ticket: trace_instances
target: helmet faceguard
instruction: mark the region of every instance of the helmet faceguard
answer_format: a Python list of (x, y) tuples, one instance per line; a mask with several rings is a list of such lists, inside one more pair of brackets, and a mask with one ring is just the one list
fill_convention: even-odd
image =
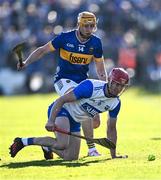
[(97, 29), (97, 22), (96, 17), (93, 13), (86, 11), (79, 13), (78, 16), (77, 20), (78, 24), (78, 27), (83, 27), (88, 24), (91, 25), (93, 25), (93, 31), (94, 33)]
[(129, 85), (129, 76), (127, 72), (122, 68), (113, 68), (109, 74), (108, 78), (109, 92), (112, 96), (120, 96), (125, 90)]

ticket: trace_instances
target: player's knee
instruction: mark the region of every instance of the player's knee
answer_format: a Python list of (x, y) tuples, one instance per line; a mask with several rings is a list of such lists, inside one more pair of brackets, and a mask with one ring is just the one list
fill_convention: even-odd
[(95, 129), (99, 127), (100, 125), (100, 121), (95, 122), (97, 121), (93, 122), (93, 128)]
[(95, 116), (93, 120), (93, 128), (95, 129), (99, 127), (100, 125), (100, 117), (99, 116)]
[(64, 150), (68, 148), (69, 147), (69, 143), (65, 142), (64, 143), (60, 142), (61, 143), (57, 143), (54, 148), (60, 150)]

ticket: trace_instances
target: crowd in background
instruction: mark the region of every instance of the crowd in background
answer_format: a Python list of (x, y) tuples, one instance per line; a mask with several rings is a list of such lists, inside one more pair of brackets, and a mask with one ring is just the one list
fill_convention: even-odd
[[(142, 86), (152, 91), (161, 92), (161, 0), (101, 0), (20, 0), (7, 0), (9, 1), (0, 0), (0, 94), (4, 94), (8, 95), (18, 93), (27, 93), (37, 91), (48, 92), (53, 90), (53, 86), (52, 77), (55, 71), (57, 60), (57, 53), (51, 53), (43, 58), (39, 61), (31, 65), (23, 71), (17, 73), (16, 66), (16, 58), (12, 52), (12, 48), (19, 42), (26, 42), (26, 45), (23, 51), (24, 58), (37, 47), (46, 43), (52, 39), (61, 32), (70, 30), (76, 27), (78, 13), (86, 10), (95, 13), (98, 19), (98, 29), (96, 33), (102, 40), (107, 73), (112, 66), (120, 66), (126, 68), (133, 78), (132, 77), (133, 84)], [(96, 78), (96, 73), (92, 67), (89, 76)]]

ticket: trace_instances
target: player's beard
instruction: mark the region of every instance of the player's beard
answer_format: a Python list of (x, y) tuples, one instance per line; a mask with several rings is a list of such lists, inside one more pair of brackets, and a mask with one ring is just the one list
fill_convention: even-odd
[(123, 88), (122, 90), (115, 89), (117, 88), (108, 87), (108, 91), (111, 97), (117, 97), (121, 95), (125, 90), (127, 88)]
[(78, 30), (81, 37), (82, 38), (86, 40), (88, 40), (92, 35), (92, 33), (86, 33), (85, 35), (79, 30)]
[(111, 98), (117, 97), (117, 93), (113, 91), (113, 87), (112, 90), (109, 86), (109, 84), (107, 84), (106, 89), (107, 87), (106, 92), (106, 96), (109, 98), (113, 97)]

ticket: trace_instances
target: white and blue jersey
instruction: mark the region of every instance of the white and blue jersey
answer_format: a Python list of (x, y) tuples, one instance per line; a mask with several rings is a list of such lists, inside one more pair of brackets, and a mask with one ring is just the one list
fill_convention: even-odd
[(73, 91), (76, 97), (77, 101), (69, 103), (64, 104), (64, 108), (68, 111), (72, 118), (77, 122), (85, 121), (86, 119), (90, 119), (92, 120), (95, 115), (102, 112), (109, 111), (109, 116), (116, 119), (119, 112), (121, 104), (120, 100), (118, 97), (112, 98), (107, 97), (105, 94), (105, 88), (107, 84), (106, 82), (98, 80), (85, 80), (79, 84)]
[(51, 41), (51, 49), (56, 50), (54, 49), (59, 49), (58, 65), (55, 76), (55, 82), (56, 82), (60, 79), (70, 79), (77, 83), (79, 83), (84, 80), (88, 78), (89, 63), (93, 60), (93, 56), (97, 61), (101, 61), (103, 56), (102, 45), (101, 41), (97, 36), (93, 35), (85, 42), (80, 42), (76, 34), (76, 30), (72, 30), (74, 31), (64, 32), (59, 35)]
[[(77, 87), (75, 87), (73, 91), (77, 100), (77, 101), (69, 103), (64, 104), (63, 108), (60, 111), (57, 116), (58, 117), (64, 116), (68, 118), (70, 123), (70, 131), (73, 132), (79, 132), (80, 130), (80, 122), (84, 121), (88, 119), (92, 120), (95, 115), (102, 112), (109, 111), (109, 116), (112, 118), (117, 118), (117, 116), (120, 110), (121, 102), (119, 98), (118, 97), (112, 98), (108, 98), (105, 94), (105, 90), (107, 83), (103, 81), (97, 80), (93, 80), (89, 79), (91, 80), (85, 80), (80, 83)], [(48, 113), (48, 117), (49, 117), (51, 109), (54, 103), (53, 103), (49, 106)]]

